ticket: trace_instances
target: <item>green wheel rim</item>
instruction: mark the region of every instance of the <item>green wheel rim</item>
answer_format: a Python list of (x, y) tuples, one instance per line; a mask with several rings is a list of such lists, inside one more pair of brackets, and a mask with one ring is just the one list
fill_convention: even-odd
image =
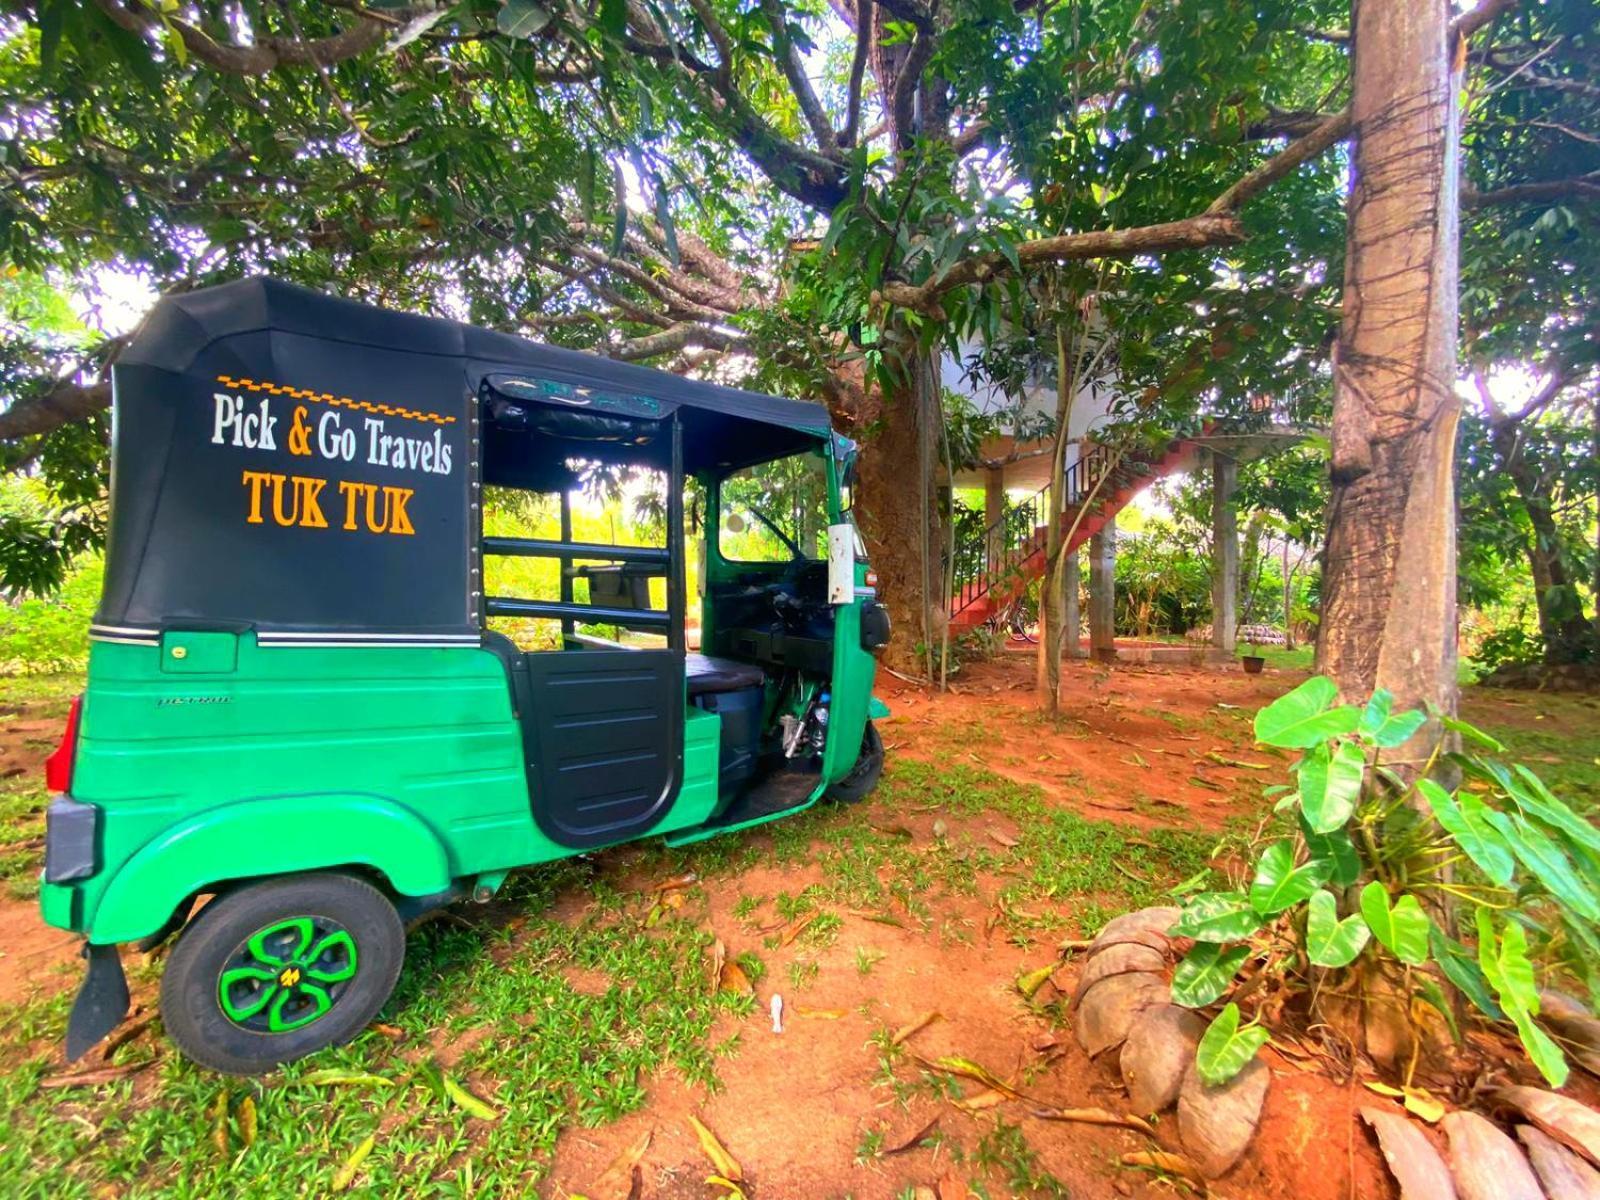
[(218, 978), (218, 1000), (222, 1011), (233, 1023), (255, 1032), (283, 1033), (309, 1026), (332, 1009), (358, 970), (358, 950), (353, 936), (337, 922), (321, 916), (299, 916), (269, 924), (248, 937), (229, 958)]

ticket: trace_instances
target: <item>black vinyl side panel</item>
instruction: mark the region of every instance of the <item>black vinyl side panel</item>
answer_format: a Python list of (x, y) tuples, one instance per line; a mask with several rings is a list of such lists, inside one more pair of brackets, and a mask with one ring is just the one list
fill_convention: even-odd
[(524, 655), (532, 702), (521, 712), (535, 820), (545, 834), (562, 846), (587, 849), (643, 835), (667, 814), (680, 788), (683, 766), (683, 651), (644, 649), (531, 653)]

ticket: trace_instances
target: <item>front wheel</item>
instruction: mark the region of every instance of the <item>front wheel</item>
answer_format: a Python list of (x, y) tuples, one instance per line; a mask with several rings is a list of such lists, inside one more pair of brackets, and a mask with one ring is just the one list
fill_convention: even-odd
[(881, 777), (884, 761), (884, 745), (874, 723), (869, 720), (866, 725), (861, 748), (856, 764), (845, 777), (832, 786), (828, 793), (829, 798), (842, 803), (856, 803), (866, 798), (876, 787)]
[(174, 948), (161, 984), (161, 1013), (169, 1035), (184, 1055), (202, 1065), (226, 1074), (253, 1075), (351, 1039), (372, 1020), (393, 991), (404, 960), (405, 929), (391, 901), (367, 881), (348, 875), (328, 873), (292, 876), (246, 885), (216, 898), (189, 925)]

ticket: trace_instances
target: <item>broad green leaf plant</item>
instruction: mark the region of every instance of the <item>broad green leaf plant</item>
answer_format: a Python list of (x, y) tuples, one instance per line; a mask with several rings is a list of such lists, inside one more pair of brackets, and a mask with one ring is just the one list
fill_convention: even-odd
[[(1319, 675), (1269, 705), (1255, 716), (1255, 737), (1266, 745), (1301, 751), (1291, 789), (1278, 788), (1277, 815), (1290, 830), (1261, 849), (1247, 887), (1191, 895), (1170, 932), (1197, 943), (1173, 974), (1172, 995), (1177, 1004), (1200, 1009), (1244, 992), (1240, 972), (1308, 976), (1312, 969), (1342, 970), (1369, 962), (1402, 977), (1414, 998), (1436, 1009), (1459, 1038), (1444, 985), (1452, 985), (1485, 1020), (1512, 1026), (1532, 1062), (1553, 1087), (1564, 1084), (1569, 1069), (1562, 1051), (1533, 1020), (1540, 1010), (1535, 961), (1555, 963), (1582, 979), (1600, 1004), (1600, 829), (1553, 794), (1532, 771), (1484, 756), (1505, 750), (1496, 740), (1454, 717), (1440, 720), (1472, 753), (1437, 750), (1414, 779), (1397, 774), (1384, 756), (1409, 741), (1428, 720), (1423, 711), (1394, 712), (1393, 696), (1380, 689), (1365, 706), (1338, 704), (1334, 683)], [(1257, 1023), (1244, 1023), (1238, 1004), (1229, 999), (1200, 1042), (1196, 1064), (1207, 1083), (1221, 1084), (1243, 1069), (1270, 1034)], [(1470, 949), (1429, 914), (1455, 911), (1477, 940)], [(1463, 782), (1452, 791), (1434, 777), (1442, 765)]]

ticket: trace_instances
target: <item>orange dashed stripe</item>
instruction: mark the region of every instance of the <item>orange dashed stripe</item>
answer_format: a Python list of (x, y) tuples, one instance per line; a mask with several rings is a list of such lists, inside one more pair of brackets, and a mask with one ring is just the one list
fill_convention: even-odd
[(324, 403), (337, 407), (345, 407), (380, 415), (398, 416), (423, 422), (444, 425), (456, 423), (457, 417), (383, 404), (378, 404), (356, 399), (245, 378), (236, 378), (226, 375), (219, 375), (215, 378), (225, 386)]

